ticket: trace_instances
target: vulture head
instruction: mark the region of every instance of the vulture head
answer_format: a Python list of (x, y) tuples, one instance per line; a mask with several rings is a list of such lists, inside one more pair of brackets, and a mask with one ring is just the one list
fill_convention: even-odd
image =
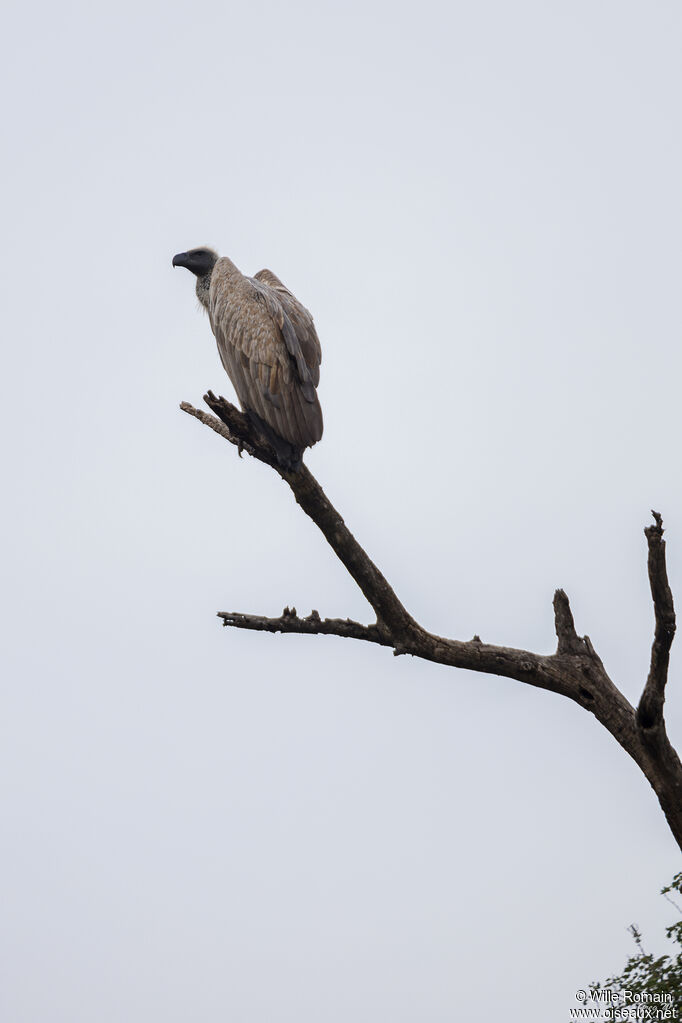
[(206, 247), (200, 247), (179, 253), (174, 256), (172, 262), (173, 267), (179, 266), (187, 268), (197, 277), (196, 292), (201, 304), (207, 307), (211, 275), (215, 264), (219, 257), (215, 251)]

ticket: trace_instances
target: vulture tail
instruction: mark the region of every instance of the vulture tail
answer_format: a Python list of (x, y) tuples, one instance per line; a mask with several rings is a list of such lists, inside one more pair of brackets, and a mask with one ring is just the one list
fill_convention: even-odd
[(248, 408), (245, 412), (256, 431), (274, 450), (279, 464), (282, 468), (292, 471), (296, 471), (301, 468), (304, 448), (295, 446), (278, 435), (261, 417)]

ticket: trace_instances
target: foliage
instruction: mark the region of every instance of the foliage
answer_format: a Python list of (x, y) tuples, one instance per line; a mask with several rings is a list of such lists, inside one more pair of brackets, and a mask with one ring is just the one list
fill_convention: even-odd
[[(656, 1003), (655, 997), (667, 996), (667, 1007), (678, 1009), (678, 1018), (682, 1018), (682, 919), (666, 928), (666, 937), (679, 947), (677, 955), (664, 955), (657, 957), (644, 951), (641, 933), (634, 924), (630, 927), (636, 946), (636, 952), (629, 957), (621, 974), (611, 977), (603, 983), (593, 983), (590, 987), (591, 996), (596, 1001), (603, 1001), (598, 993), (610, 990), (623, 996), (629, 1005), (635, 1002), (651, 1005)], [(682, 913), (682, 907), (669, 896), (671, 892), (682, 894), (682, 871), (674, 876), (670, 884), (662, 889), (660, 893)]]

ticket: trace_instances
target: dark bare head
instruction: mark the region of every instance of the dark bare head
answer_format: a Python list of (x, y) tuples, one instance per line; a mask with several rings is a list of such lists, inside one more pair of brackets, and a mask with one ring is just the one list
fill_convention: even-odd
[(214, 267), (219, 257), (215, 251), (207, 247), (199, 247), (174, 255), (172, 262), (173, 267), (179, 266), (187, 268), (197, 277), (196, 292), (201, 304), (207, 307), (211, 276)]

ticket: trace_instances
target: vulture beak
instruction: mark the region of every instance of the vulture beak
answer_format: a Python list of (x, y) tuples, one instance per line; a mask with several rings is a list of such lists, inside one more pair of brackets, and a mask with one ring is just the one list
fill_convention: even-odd
[(217, 253), (210, 249), (205, 247), (201, 247), (176, 254), (172, 260), (173, 267), (179, 266), (186, 268), (197, 277), (202, 277), (206, 275), (210, 275), (218, 258)]

